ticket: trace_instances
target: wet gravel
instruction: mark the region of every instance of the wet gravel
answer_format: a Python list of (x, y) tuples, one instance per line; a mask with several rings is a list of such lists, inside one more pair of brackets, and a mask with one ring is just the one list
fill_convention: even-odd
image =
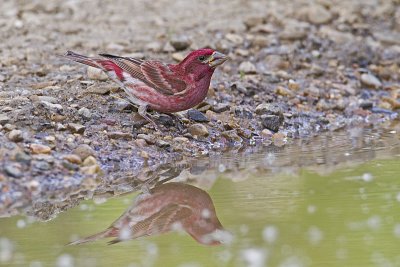
[[(7, 0), (2, 2), (0, 47), (0, 215), (7, 216), (35, 207), (37, 216), (46, 219), (85, 198), (90, 198), (94, 193), (123, 192), (151, 177), (162, 166), (196, 156), (213, 155), (232, 149), (267, 146), (271, 149), (284, 146), (293, 139), (312, 137), (326, 131), (335, 131), (359, 125), (378, 127), (387, 121), (398, 120), (400, 107), (400, 1), (280, 1), (206, 1), (194, 4), (187, 1), (155, 1), (85, 1), (22, 2)], [(228, 54), (232, 59), (215, 72), (207, 99), (194, 109), (173, 115), (151, 112), (161, 131), (155, 129), (138, 115), (136, 109), (124, 101), (124, 93), (101, 73), (63, 60), (56, 55), (72, 50), (85, 54), (108, 53), (167, 61), (180, 61), (190, 50), (208, 46)], [(40, 211), (50, 205), (52, 211), (40, 216)]]

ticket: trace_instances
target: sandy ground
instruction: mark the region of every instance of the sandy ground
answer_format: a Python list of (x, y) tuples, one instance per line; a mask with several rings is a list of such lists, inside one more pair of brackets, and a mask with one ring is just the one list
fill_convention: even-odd
[[(356, 125), (390, 127), (390, 122), (398, 118), (400, 106), (399, 62), (400, 54), (400, 2), (395, 0), (341, 1), (143, 1), (16, 1), (6, 0), (1, 2), (0, 31), (0, 213), (4, 215), (17, 213), (25, 209), (43, 218), (96, 193), (116, 193), (130, 190), (173, 161), (200, 155), (214, 155), (233, 148), (250, 149), (254, 146), (282, 147), (293, 138), (307, 138), (325, 131), (333, 131)], [(178, 114), (179, 120), (166, 114), (152, 113), (162, 130), (157, 132), (151, 125), (144, 125), (136, 110), (124, 101), (114, 97), (124, 98), (124, 93), (113, 83), (77, 64), (70, 63), (57, 56), (70, 50), (89, 55), (104, 53), (158, 59), (168, 62), (179, 61), (192, 49), (211, 47), (229, 55), (231, 59), (215, 73), (207, 100), (191, 112)]]

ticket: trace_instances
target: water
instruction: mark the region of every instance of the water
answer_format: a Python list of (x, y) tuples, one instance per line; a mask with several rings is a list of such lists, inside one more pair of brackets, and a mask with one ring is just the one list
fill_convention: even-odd
[[(128, 208), (138, 211), (138, 203), (131, 204), (139, 194), (143, 197), (153, 190), (152, 185), (142, 186), (140, 191), (109, 198), (104, 195), (80, 202), (78, 206), (60, 213), (53, 219), (45, 222), (21, 215), (0, 219), (0, 266), (55, 266), (59, 267), (86, 266), (253, 266), (400, 266), (400, 256), (398, 252), (400, 239), (400, 136), (398, 126), (391, 126), (389, 130), (354, 129), (328, 134), (316, 139), (298, 140), (282, 148), (270, 147), (227, 152), (222, 156), (212, 155), (208, 157), (180, 162), (173, 166), (175, 173), (170, 180), (177, 184), (170, 193), (163, 189), (161, 199), (151, 200), (155, 207), (166, 206), (157, 218), (167, 218), (167, 221), (186, 221), (185, 207), (195, 214), (197, 209), (179, 193), (186, 183), (203, 190), (190, 191), (193, 199), (200, 195), (198, 202), (207, 203), (208, 196), (215, 207), (216, 215), (226, 232), (218, 237), (223, 244), (211, 246), (201, 244), (185, 232), (184, 222), (178, 225), (179, 231), (157, 234), (166, 223), (155, 221), (147, 226), (149, 236), (108, 246), (107, 239), (75, 246), (64, 246), (69, 242), (104, 230)], [(198, 218), (212, 217), (212, 204), (208, 203), (198, 214)], [(130, 232), (119, 234), (119, 238), (129, 237)], [(188, 225), (194, 225), (197, 221), (191, 217)], [(132, 220), (138, 217), (130, 216)]]

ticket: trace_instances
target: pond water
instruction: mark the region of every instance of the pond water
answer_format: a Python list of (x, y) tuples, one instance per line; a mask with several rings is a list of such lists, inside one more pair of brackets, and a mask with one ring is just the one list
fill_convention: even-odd
[[(186, 267), (213, 266), (400, 266), (399, 244), (400, 238), (400, 127), (391, 125), (388, 129), (363, 129), (357, 128), (326, 134), (320, 137), (307, 140), (295, 140), (282, 148), (271, 146), (249, 152), (240, 150), (192, 160), (190, 171), (185, 170), (172, 180), (153, 188), (144, 186), (139, 191), (111, 198), (99, 197), (83, 201), (77, 206), (59, 214), (53, 219), (45, 222), (21, 215), (8, 218), (0, 218), (0, 266), (62, 267), (79, 266), (178, 266)], [(129, 223), (139, 235), (151, 235), (107, 246), (108, 238), (77, 245), (65, 246), (70, 242), (104, 230), (116, 220), (113, 238), (128, 239), (135, 233), (125, 231)], [(174, 231), (167, 232), (171, 227)]]

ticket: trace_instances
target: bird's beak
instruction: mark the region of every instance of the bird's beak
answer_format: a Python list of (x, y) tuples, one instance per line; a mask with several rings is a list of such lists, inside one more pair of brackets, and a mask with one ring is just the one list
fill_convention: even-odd
[(216, 51), (209, 57), (208, 62), (209, 66), (213, 68), (214, 68), (222, 64), (229, 59), (229, 57), (219, 52)]

